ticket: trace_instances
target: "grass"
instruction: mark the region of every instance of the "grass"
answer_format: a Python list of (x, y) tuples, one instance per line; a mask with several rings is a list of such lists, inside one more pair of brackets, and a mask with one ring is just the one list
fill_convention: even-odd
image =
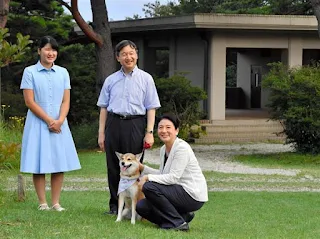
[(21, 143), (22, 134), (22, 130), (21, 128), (17, 128), (9, 127), (13, 125), (6, 123), (0, 119), (0, 139), (4, 141), (4, 142), (17, 143)]
[[(295, 176), (243, 174), (211, 172), (204, 172), (209, 188), (215, 191), (209, 193), (209, 200), (202, 209), (197, 212), (195, 218), (190, 225), (191, 229), (188, 233), (160, 230), (150, 223), (145, 221), (139, 222), (133, 227), (128, 220), (115, 224), (115, 217), (101, 214), (107, 209), (108, 199), (105, 154), (100, 152), (79, 152), (82, 169), (77, 171), (66, 173), (64, 187), (60, 200), (67, 211), (60, 213), (51, 211), (47, 212), (36, 211), (37, 199), (33, 188), (31, 176), (26, 174), (27, 184), (27, 196), (25, 202), (19, 202), (15, 191), (17, 171), (0, 171), (0, 238), (27, 238), (119, 238), (123, 239), (148, 238), (164, 239), (169, 238), (190, 238), (194, 239), (211, 238), (245, 238), (318, 238), (320, 233), (319, 222), (320, 224), (319, 209), (320, 200), (319, 193), (305, 192), (267, 192), (267, 190), (293, 191), (302, 189), (320, 191), (319, 183), (320, 179), (319, 161), (320, 156), (302, 155), (291, 153), (260, 155), (247, 155), (235, 156), (234, 160), (253, 167), (288, 169), (299, 169), (301, 173)], [(1, 138), (6, 142), (20, 142), (21, 136), (19, 132), (12, 134), (3, 131), (0, 124)], [(50, 195), (48, 191), (48, 201), (50, 201)], [(8, 191), (2, 189), (14, 189)]]
[(0, 213), (0, 238), (126, 238), (131, 239), (140, 238), (240, 238), (318, 238), (320, 231), (319, 225), (320, 221), (319, 215), (320, 209), (313, 205), (319, 205), (320, 201), (319, 193), (288, 193), (246, 192), (209, 192), (209, 201), (196, 214), (195, 218), (190, 225), (191, 229), (188, 233), (160, 230), (147, 221), (138, 222), (133, 227), (128, 220), (115, 224), (115, 216), (107, 216), (102, 214), (108, 201), (107, 193), (94, 191), (82, 192), (63, 192), (61, 198), (68, 210), (61, 213), (52, 211), (42, 212), (36, 210), (36, 198), (34, 192), (29, 193), (26, 202), (16, 202), (11, 196), (1, 208)]

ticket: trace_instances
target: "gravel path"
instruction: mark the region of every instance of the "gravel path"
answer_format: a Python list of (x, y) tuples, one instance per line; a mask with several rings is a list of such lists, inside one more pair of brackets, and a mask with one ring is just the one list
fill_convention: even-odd
[[(320, 192), (320, 187), (317, 186), (320, 178), (314, 178), (308, 175), (298, 178), (293, 178), (301, 171), (297, 170), (271, 169), (251, 167), (231, 160), (234, 155), (259, 154), (267, 153), (288, 152), (294, 151), (290, 145), (260, 143), (258, 144), (244, 144), (222, 145), (191, 145), (197, 157), (202, 170), (207, 171), (214, 171), (218, 172), (239, 174), (239, 176), (233, 175), (227, 178), (220, 178), (208, 179), (210, 183), (209, 191), (259, 191), (282, 192)], [(63, 191), (85, 191), (89, 190), (98, 191), (104, 191), (109, 189), (106, 186), (107, 178), (98, 178), (66, 177)], [(153, 164), (159, 164), (159, 148), (146, 150), (144, 161)], [(279, 175), (288, 177), (271, 179), (269, 178), (242, 178), (241, 174)], [(15, 190), (16, 177), (9, 178), (8, 185), (9, 190)], [(27, 190), (34, 190), (32, 184), (32, 179), (28, 177), (28, 183)]]
[[(294, 176), (298, 174), (299, 170), (270, 169), (259, 168), (255, 168), (244, 165), (240, 163), (230, 161), (234, 155), (258, 154), (263, 153), (289, 152), (293, 151), (292, 145), (274, 144), (260, 143), (258, 144), (249, 144), (217, 145), (191, 145), (198, 159), (201, 168), (205, 171), (214, 171), (226, 173), (253, 174), (258, 174), (271, 175), (275, 174), (279, 175)], [(144, 161), (150, 163), (155, 164), (159, 164), (159, 149), (153, 149), (149, 150), (146, 150), (145, 155)]]

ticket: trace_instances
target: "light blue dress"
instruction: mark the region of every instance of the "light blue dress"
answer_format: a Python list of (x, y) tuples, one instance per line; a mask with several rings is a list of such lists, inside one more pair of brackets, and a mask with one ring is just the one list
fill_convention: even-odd
[[(66, 118), (61, 127), (61, 133), (57, 134), (49, 131), (47, 123), (28, 110), (23, 134), (21, 156), (21, 163), (20, 168), (21, 172), (37, 174), (41, 174), (63, 172), (80, 169), (81, 167), (72, 136)], [(68, 72), (65, 68), (55, 65), (49, 70), (45, 69), (39, 61), (37, 64), (25, 68), (22, 79), (20, 89), (33, 89), (35, 102), (51, 117), (55, 120), (59, 118), (60, 109), (65, 89), (71, 89), (69, 76)]]

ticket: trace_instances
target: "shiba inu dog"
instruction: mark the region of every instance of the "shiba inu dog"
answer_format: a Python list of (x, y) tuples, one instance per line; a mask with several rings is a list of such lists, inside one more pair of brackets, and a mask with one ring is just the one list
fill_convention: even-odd
[(142, 219), (136, 212), (136, 205), (138, 201), (144, 198), (144, 196), (141, 190), (138, 185), (138, 181), (140, 176), (139, 163), (143, 153), (135, 155), (131, 153), (122, 154), (117, 152), (115, 152), (119, 160), (120, 172), (120, 179), (118, 191), (118, 198), (119, 196), (118, 205), (118, 213), (116, 221), (117, 222), (121, 221), (123, 217), (127, 216), (130, 212), (130, 206), (131, 208), (131, 224), (135, 224), (135, 219)]

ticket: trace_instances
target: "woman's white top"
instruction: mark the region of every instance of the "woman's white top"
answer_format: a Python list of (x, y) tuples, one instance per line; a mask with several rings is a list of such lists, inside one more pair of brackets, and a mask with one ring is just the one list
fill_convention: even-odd
[(148, 175), (149, 181), (156, 182), (160, 184), (169, 185), (177, 184), (182, 186), (187, 193), (194, 199), (201, 202), (205, 202), (208, 201), (208, 193), (206, 180), (203, 174), (196, 157), (192, 149), (189, 144), (180, 138), (176, 138), (167, 159), (165, 166), (164, 167), (165, 151), (165, 146), (162, 146), (160, 150), (160, 166), (159, 170), (154, 169), (145, 165), (144, 167), (143, 174)]

